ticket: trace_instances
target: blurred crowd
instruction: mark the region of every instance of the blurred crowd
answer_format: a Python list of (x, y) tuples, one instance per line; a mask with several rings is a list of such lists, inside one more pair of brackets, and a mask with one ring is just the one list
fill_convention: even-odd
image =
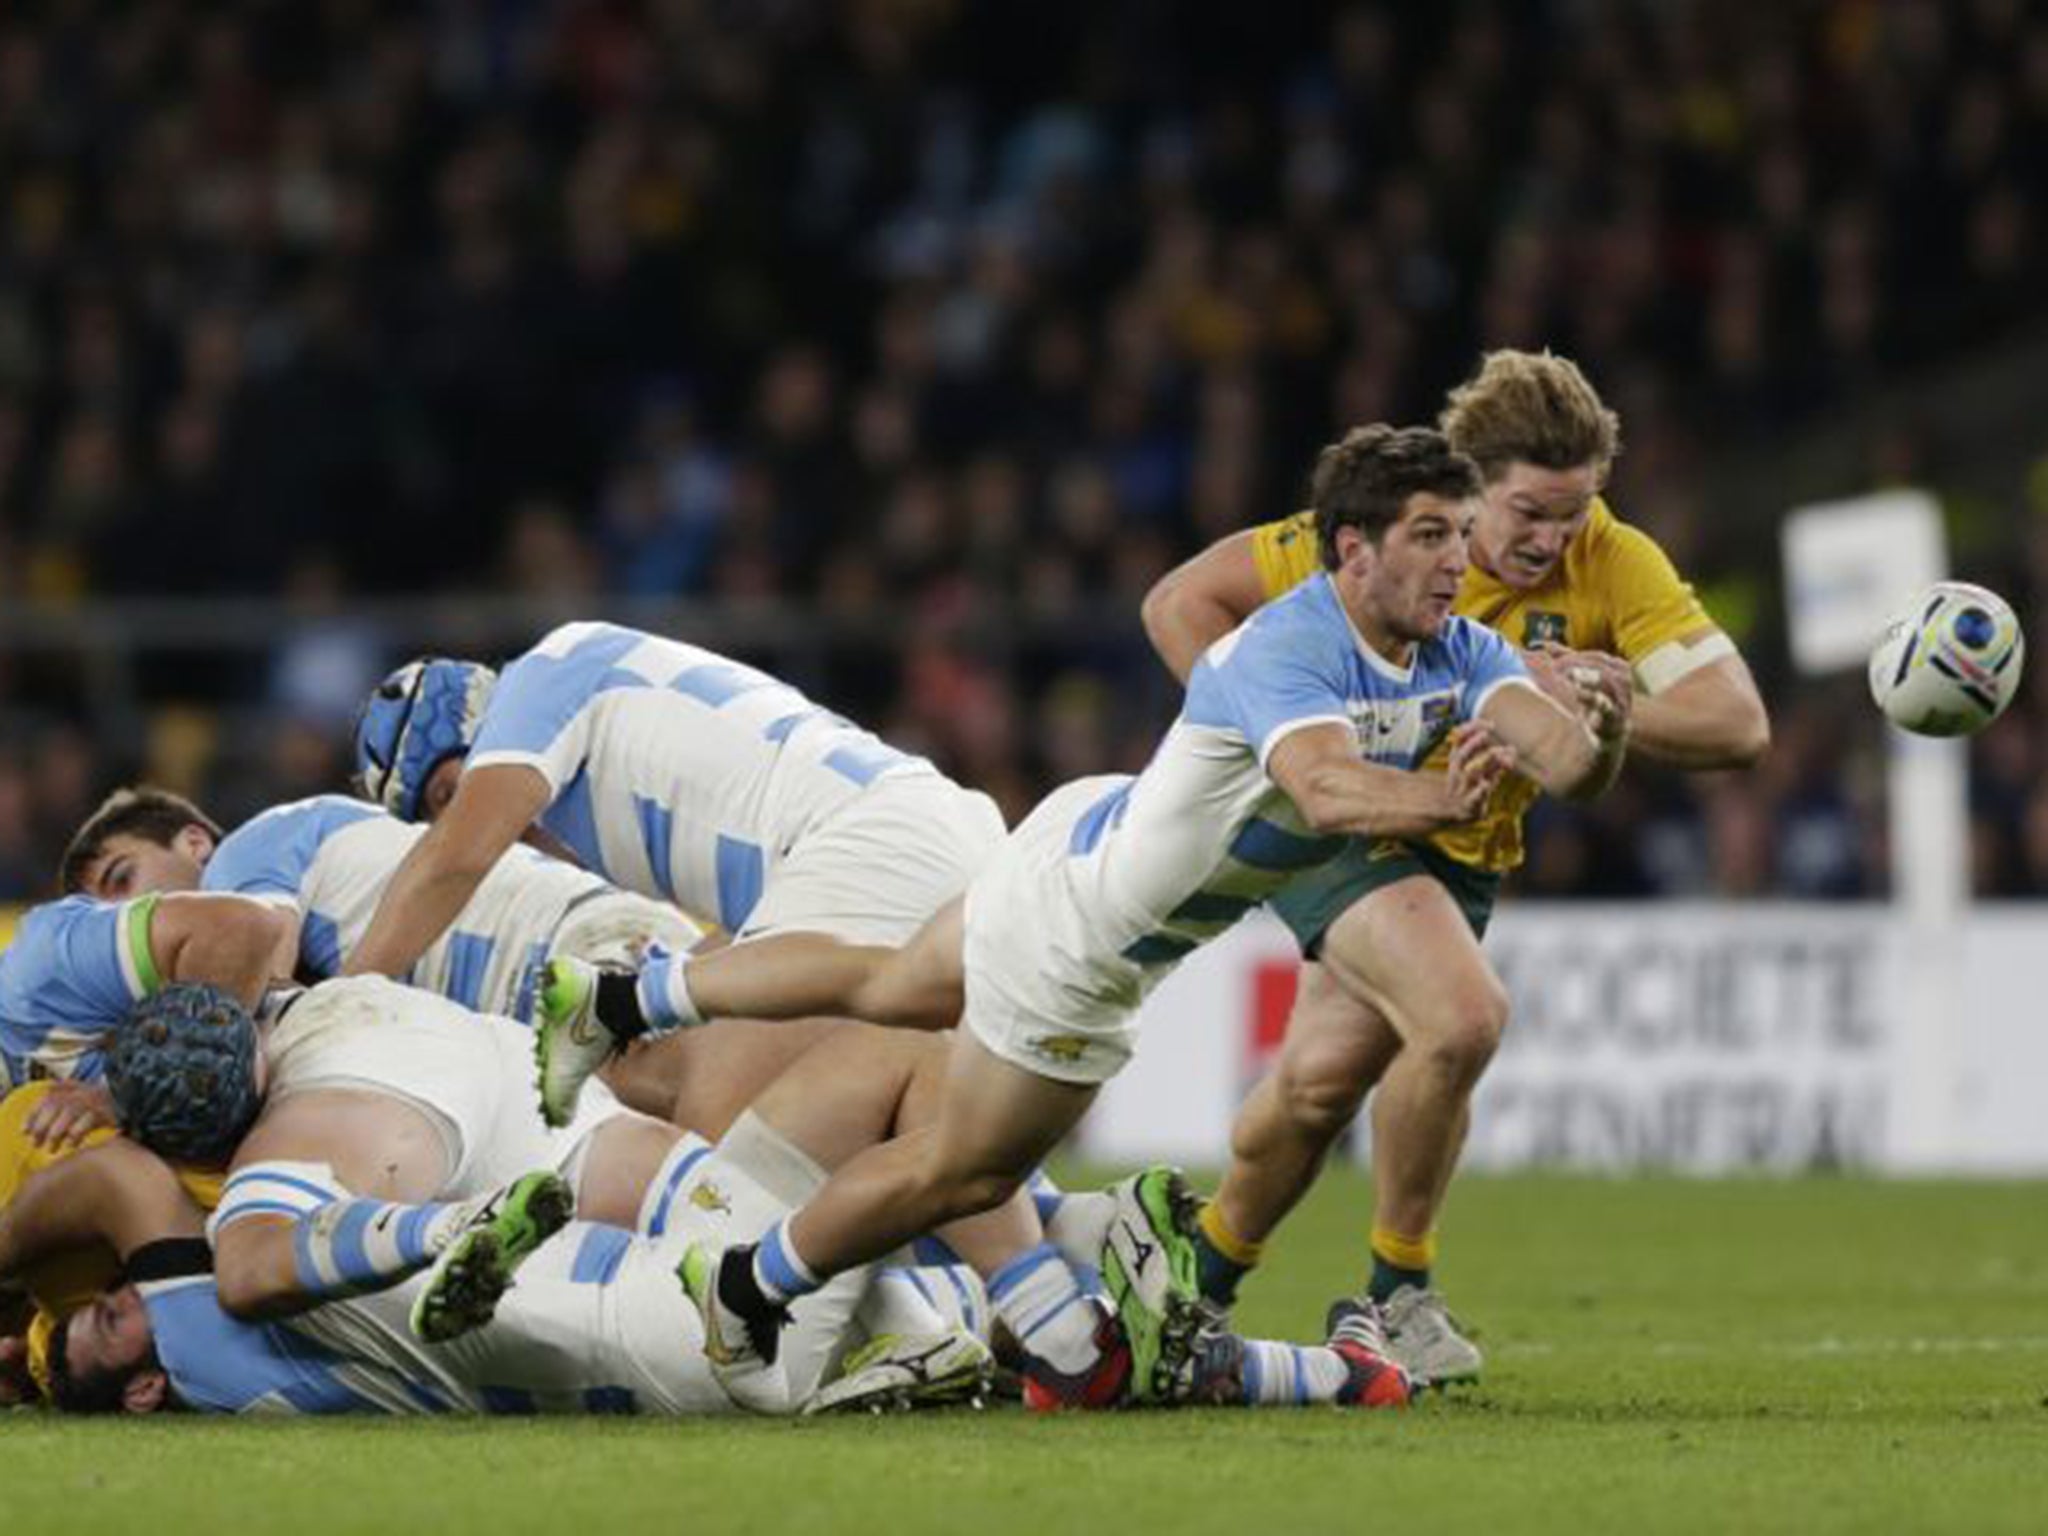
[[(0, 12), (0, 605), (259, 595), (281, 599), (292, 621), (233, 655), (144, 657), (149, 717), (110, 729), (84, 661), (0, 654), (0, 897), (40, 892), (68, 826), (106, 784), (139, 771), (197, 792), (229, 815), (340, 781), (347, 707), (413, 637), (351, 620), (352, 603), (407, 594), (508, 593), (568, 615), (659, 597), (788, 613), (807, 638), (797, 681), (1023, 809), (1052, 781), (1138, 762), (1177, 701), (1135, 622), (1147, 585), (1201, 544), (1294, 507), (1314, 447), (1355, 421), (1425, 419), (1486, 345), (1549, 346), (1578, 358), (1625, 421), (1611, 500), (1661, 539), (1749, 652), (1774, 709), (1778, 748), (1755, 776), (1691, 782), (1645, 773), (1592, 810), (1540, 814), (1526, 887), (1565, 895), (1708, 891), (1859, 897), (1885, 889), (1881, 740), (1855, 682), (1794, 684), (1767, 616), (1777, 534), (1762, 510), (1704, 505), (1698, 483), (1714, 455), (1782, 441), (1885, 388), (2047, 320), (2048, 16), (2021, 0), (1575, 0), (1272, 6), (1144, 0), (52, 0)], [(2025, 701), (1975, 753), (1978, 888), (1996, 894), (2048, 893), (2048, 707)], [(1976, 557), (2028, 615), (2048, 569), (2048, 482), (2031, 508), (2018, 481)], [(1874, 479), (1941, 466), (1877, 462)]]

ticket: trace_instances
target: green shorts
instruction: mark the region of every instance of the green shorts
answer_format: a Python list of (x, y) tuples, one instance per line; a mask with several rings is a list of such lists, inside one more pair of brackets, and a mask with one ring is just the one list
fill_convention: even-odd
[(1427, 845), (1389, 840), (1370, 842), (1355, 838), (1339, 856), (1306, 872), (1269, 901), (1269, 906), (1295, 935), (1305, 957), (1317, 958), (1325, 932), (1338, 916), (1369, 893), (1414, 875), (1437, 879), (1453, 898), (1477, 937), (1484, 938), (1502, 880), (1498, 873), (1469, 866)]

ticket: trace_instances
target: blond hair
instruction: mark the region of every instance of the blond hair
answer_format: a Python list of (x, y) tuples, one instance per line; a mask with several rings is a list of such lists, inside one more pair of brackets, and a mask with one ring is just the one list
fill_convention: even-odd
[(1485, 354), (1477, 374), (1451, 392), (1438, 423), (1455, 448), (1475, 459), (1488, 483), (1498, 480), (1511, 464), (1522, 461), (1549, 470), (1569, 470), (1593, 464), (1602, 478), (1621, 448), (1619, 418), (1601, 399), (1575, 363), (1552, 353), (1499, 350)]

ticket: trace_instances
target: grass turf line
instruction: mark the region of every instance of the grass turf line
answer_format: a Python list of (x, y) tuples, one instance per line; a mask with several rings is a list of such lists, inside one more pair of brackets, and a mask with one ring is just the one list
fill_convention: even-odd
[[(1299, 1530), (1674, 1531), (2039, 1531), (2048, 1526), (2048, 1194), (2037, 1184), (1522, 1179), (1462, 1180), (1447, 1220), (1441, 1280), (1490, 1353), (1485, 1383), (1405, 1415), (1349, 1415), (1330, 1410), (1036, 1418), (1013, 1412), (807, 1422), (574, 1420), (65, 1422), (17, 1414), (0, 1427), (0, 1493), (10, 1531), (191, 1536), (239, 1527), (309, 1536), (346, 1532), (785, 1531), (1041, 1535), (1050, 1528), (1248, 1532)], [(1249, 1329), (1310, 1337), (1328, 1300), (1361, 1274), (1367, 1187), (1350, 1172), (1331, 1175), (1277, 1240), (1240, 1313)]]

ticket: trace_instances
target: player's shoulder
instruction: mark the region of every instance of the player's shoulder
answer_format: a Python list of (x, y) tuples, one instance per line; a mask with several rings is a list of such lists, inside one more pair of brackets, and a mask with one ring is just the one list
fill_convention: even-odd
[(268, 808), (223, 838), (206, 866), (201, 885), (209, 891), (240, 890), (251, 885), (286, 880), (285, 867), (301, 872), (336, 835), (362, 824), (403, 825), (381, 808), (348, 795), (324, 794)]
[(1437, 634), (1422, 644), (1423, 652), (1448, 664), (1462, 665), (1479, 656), (1491, 654), (1507, 647), (1508, 643), (1501, 633), (1483, 622), (1463, 614), (1452, 614)]
[(264, 833), (291, 826), (309, 823), (326, 826), (342, 825), (373, 818), (395, 819), (380, 807), (354, 796), (335, 793), (326, 793), (268, 807), (236, 829), (223, 842), (248, 833)]
[(1595, 497), (1586, 522), (1570, 554), (1578, 558), (1568, 561), (1568, 567), (1576, 567), (1572, 575), (1592, 583), (1629, 579), (1639, 570), (1645, 557), (1663, 564), (1669, 558), (1652, 534), (1618, 516), (1604, 497)]
[(615, 653), (632, 648), (657, 638), (643, 632), (604, 620), (576, 620), (564, 623), (549, 631), (516, 660), (558, 661), (586, 657), (598, 652)]
[(56, 957), (67, 939), (102, 928), (112, 932), (126, 903), (104, 901), (87, 895), (72, 895), (34, 905), (20, 919), (13, 942), (0, 955), (0, 966), (12, 960), (21, 965), (46, 962)]
[(1226, 660), (1232, 649), (1249, 657), (1281, 650), (1292, 651), (1304, 646), (1349, 645), (1352, 631), (1330, 581), (1311, 578), (1273, 598), (1254, 611), (1240, 628), (1238, 646), (1226, 650)]
[(1305, 509), (1259, 525), (1254, 530), (1254, 541), (1269, 548), (1292, 553), (1306, 548), (1312, 555), (1315, 542), (1315, 515), (1313, 509)]
[(1252, 552), (1263, 590), (1270, 596), (1281, 594), (1306, 582), (1321, 569), (1314, 512), (1309, 509), (1258, 526), (1253, 530)]

